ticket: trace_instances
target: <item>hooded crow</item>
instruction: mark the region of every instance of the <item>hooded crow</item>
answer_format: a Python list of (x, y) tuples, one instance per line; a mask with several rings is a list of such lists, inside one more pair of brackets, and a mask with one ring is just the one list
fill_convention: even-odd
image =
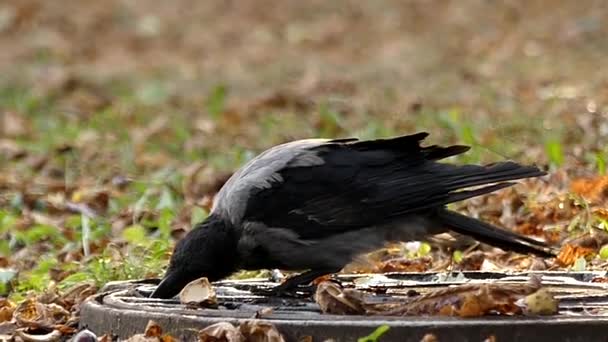
[(189, 282), (203, 276), (213, 281), (227, 277), (239, 269), (253, 270), (262, 269), (309, 270), (287, 280), (276, 288), (276, 292), (291, 290), (320, 276), (337, 272), (359, 255), (382, 247), (386, 242), (420, 240), (442, 232), (451, 231), (470, 236), (484, 243), (507, 250), (544, 256), (554, 256), (553, 250), (541, 242), (446, 209), (447, 204), (492, 192), (513, 185), (512, 180), (546, 175), (535, 166), (525, 166), (509, 161), (485, 165), (457, 165), (438, 162), (442, 159), (466, 152), (470, 147), (457, 145), (445, 147), (435, 145), (423, 147), (419, 143), (429, 134), (418, 133), (394, 138), (363, 141), (355, 139), (312, 139), (295, 141), (273, 147), (253, 159), (233, 174), (216, 196), (213, 208), (208, 218), (194, 227), (176, 246), (164, 278), (151, 296), (163, 299), (173, 297)]

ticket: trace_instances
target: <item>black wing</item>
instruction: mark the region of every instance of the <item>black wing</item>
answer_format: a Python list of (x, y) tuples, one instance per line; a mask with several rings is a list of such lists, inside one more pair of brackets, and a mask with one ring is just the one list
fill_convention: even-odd
[(512, 185), (512, 183), (502, 183), (474, 190), (456, 191), (464, 188), (528, 177), (539, 176), (545, 173), (534, 167), (522, 166), (512, 162), (505, 162), (483, 166), (471, 165), (461, 166), (436, 162), (440, 159), (466, 152), (470, 148), (458, 145), (446, 147), (436, 146), (421, 147), (420, 142), (429, 134), (420, 133), (396, 138), (365, 141), (331, 141), (312, 148), (324, 161), (322, 165), (286, 167), (279, 171), (282, 181), (274, 182), (270, 188), (254, 190), (247, 204), (243, 220), (261, 222), (270, 227), (288, 228), (296, 233), (303, 239), (317, 239), (351, 230), (388, 223), (409, 214), (443, 206), (448, 203), (465, 199)]

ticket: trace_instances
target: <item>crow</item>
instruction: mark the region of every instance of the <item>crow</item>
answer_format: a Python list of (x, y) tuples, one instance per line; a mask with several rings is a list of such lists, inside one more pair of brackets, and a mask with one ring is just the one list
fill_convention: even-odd
[(469, 146), (421, 146), (421, 142), (429, 133), (421, 133), (377, 140), (339, 139), (311, 139), (295, 141), (272, 147), (250, 161), (232, 175), (217, 194), (210, 215), (177, 243), (164, 277), (151, 296), (158, 298), (172, 298), (189, 282), (203, 276), (213, 281), (228, 277), (237, 270), (278, 269), (307, 271), (290, 278), (275, 288), (274, 293), (283, 293), (309, 283), (319, 276), (338, 272), (358, 255), (380, 248), (387, 242), (419, 240), (448, 231), (460, 233), (504, 250), (547, 257), (554, 256), (554, 251), (544, 243), (494, 226), (447, 209), (448, 204), (492, 192), (515, 184), (512, 180), (546, 175), (535, 166), (525, 166), (509, 161), (485, 165), (458, 165), (439, 162), (439, 160), (466, 152)]

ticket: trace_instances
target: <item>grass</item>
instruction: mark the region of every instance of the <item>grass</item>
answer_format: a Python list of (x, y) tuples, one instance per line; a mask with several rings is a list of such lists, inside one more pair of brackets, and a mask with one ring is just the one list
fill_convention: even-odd
[[(113, 104), (86, 114), (76, 114), (63, 111), (60, 100), (54, 97), (38, 97), (24, 88), (3, 87), (0, 91), (0, 107), (23, 114), (34, 133), (16, 137), (15, 142), (30, 155), (49, 155), (48, 168), (58, 168), (65, 184), (77, 186), (108, 188), (108, 181), (117, 173), (134, 180), (116, 196), (110, 196), (108, 210), (103, 217), (89, 217), (82, 215), (61, 215), (58, 224), (32, 224), (23, 229), (15, 228), (25, 209), (28, 216), (31, 209), (23, 200), (24, 194), (16, 188), (6, 195), (9, 205), (0, 211), (0, 234), (11, 237), (10, 241), (0, 243), (0, 256), (8, 258), (19, 249), (46, 246), (45, 261), (23, 268), (15, 279), (11, 279), (11, 296), (21, 298), (29, 291), (39, 291), (47, 287), (49, 282), (59, 280), (59, 286), (67, 286), (79, 281), (92, 281), (99, 285), (111, 280), (140, 278), (160, 275), (173, 245), (171, 225), (185, 208), (183, 167), (202, 160), (213, 170), (232, 170), (251, 158), (262, 148), (279, 142), (276, 137), (296, 137), (306, 135), (325, 137), (350, 136), (349, 116), (367, 118), (354, 132), (364, 139), (404, 133), (398, 126), (403, 120), (380, 120), (367, 113), (344, 114), (332, 107), (331, 101), (321, 101), (304, 121), (301, 113), (279, 114), (272, 112), (245, 123), (236, 121), (237, 125), (253, 126), (252, 132), (261, 132), (258, 141), (244, 144), (228, 142), (241, 131), (235, 126), (233, 131), (218, 130), (212, 135), (201, 136), (192, 123), (198, 118), (205, 118), (209, 125), (227, 129), (234, 118), (224, 117), (231, 94), (225, 85), (214, 86), (200, 108), (205, 114), (192, 117), (179, 106), (168, 105), (169, 87), (160, 81), (146, 83), (132, 92), (123, 89)], [(463, 109), (453, 107), (435, 112), (424, 112), (414, 126), (434, 133), (431, 141), (456, 142), (471, 145), (473, 149), (455, 161), (473, 163), (504, 159), (501, 151), (516, 155), (527, 147), (502, 141), (497, 135), (484, 139), (486, 120), (473, 121)], [(565, 161), (561, 140), (552, 138), (545, 141), (545, 152), (548, 162), (554, 167), (561, 167)], [(39, 179), (40, 170), (33, 169), (22, 159), (8, 161), (7, 167), (18, 171), (24, 183)], [(130, 210), (134, 218), (144, 212), (153, 212), (152, 217), (144, 217), (117, 231), (111, 229), (116, 216)], [(199, 206), (190, 206), (188, 225), (206, 218), (207, 210)], [(57, 262), (58, 256), (68, 251), (87, 254), (77, 262)], [(41, 194), (39, 212), (52, 216)], [(600, 153), (594, 161), (599, 172), (606, 168)], [(51, 268), (56, 273), (69, 274), (62, 279), (51, 279)], [(106, 241), (100, 250), (90, 251), (98, 241)], [(64, 194), (73, 200), (77, 193), (72, 190)], [(533, 134), (534, 126), (527, 132), (518, 131), (520, 135)], [(70, 146), (68, 152), (57, 152), (65, 145)], [(522, 129), (514, 126), (510, 130)]]
[[(333, 5), (281, 5), (276, 14), (248, 15), (246, 10), (228, 13), (231, 29), (222, 26), (222, 20), (172, 18), (173, 10), (157, 15), (164, 30), (158, 37), (141, 38), (123, 23), (136, 21), (137, 10), (127, 13), (119, 2), (108, 3), (120, 19), (89, 15), (86, 6), (72, 8), (86, 19), (76, 24), (65, 18), (62, 6), (53, 5), (36, 15), (51, 16), (40, 30), (64, 32), (53, 26), (66, 20), (103, 43), (92, 47), (80, 37), (67, 37), (67, 52), (61, 44), (41, 47), (22, 37), (35, 36), (24, 23), (17, 31), (15, 48), (6, 52), (20, 51), (0, 73), (0, 114), (17, 119), (18, 130), (0, 136), (0, 143), (22, 151), (21, 156), (0, 155), (0, 255), (8, 265), (0, 270), (0, 294), (22, 297), (29, 291), (39, 291), (55, 281), (62, 286), (85, 280), (101, 284), (110, 280), (156, 276), (161, 274), (175, 240), (194, 223), (206, 218), (215, 183), (264, 149), (287, 140), (312, 137), (383, 137), (423, 130), (431, 132), (428, 144), (468, 144), (472, 151), (452, 161), (475, 163), (512, 159), (560, 170), (606, 174), (606, 153), (604, 133), (576, 120), (605, 110), (603, 79), (596, 70), (605, 55), (604, 36), (590, 29), (576, 31), (578, 19), (595, 17), (580, 6), (561, 4), (564, 9), (550, 18), (532, 5), (493, 5), (490, 11), (474, 1), (457, 7), (441, 4), (425, 6), (387, 1), (367, 5), (363, 10), (347, 6), (353, 17), (335, 12)], [(93, 217), (56, 207), (54, 203), (76, 202), (94, 207), (97, 200), (86, 197), (96, 188), (108, 196), (107, 207)], [(284, 34), (301, 26), (313, 28), (302, 41), (285, 40)], [(217, 9), (185, 1), (193, 12), (218, 18)], [(119, 26), (120, 36), (96, 28)], [(526, 46), (536, 45), (539, 55), (526, 55)], [(235, 37), (247, 37), (252, 43), (234, 44)], [(515, 22), (507, 20), (514, 13), (527, 13)], [(354, 39), (340, 40), (342, 27)], [(392, 12), (400, 25), (384, 20)], [(461, 10), (471, 20), (459, 23)], [(429, 253), (426, 243), (416, 256)], [(488, 26), (487, 32), (479, 32), (477, 25)]]

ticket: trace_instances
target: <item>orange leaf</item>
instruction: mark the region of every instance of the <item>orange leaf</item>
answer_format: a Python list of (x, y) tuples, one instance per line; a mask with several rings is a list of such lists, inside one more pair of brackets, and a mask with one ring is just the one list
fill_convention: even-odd
[(570, 187), (571, 191), (591, 201), (598, 201), (603, 199), (607, 197), (608, 193), (608, 176), (601, 176), (593, 178), (583, 178), (577, 179), (572, 181)]
[(595, 253), (594, 249), (567, 244), (560, 250), (560, 252), (556, 259), (559, 265), (565, 267), (573, 265), (576, 260), (581, 257), (585, 257)]

